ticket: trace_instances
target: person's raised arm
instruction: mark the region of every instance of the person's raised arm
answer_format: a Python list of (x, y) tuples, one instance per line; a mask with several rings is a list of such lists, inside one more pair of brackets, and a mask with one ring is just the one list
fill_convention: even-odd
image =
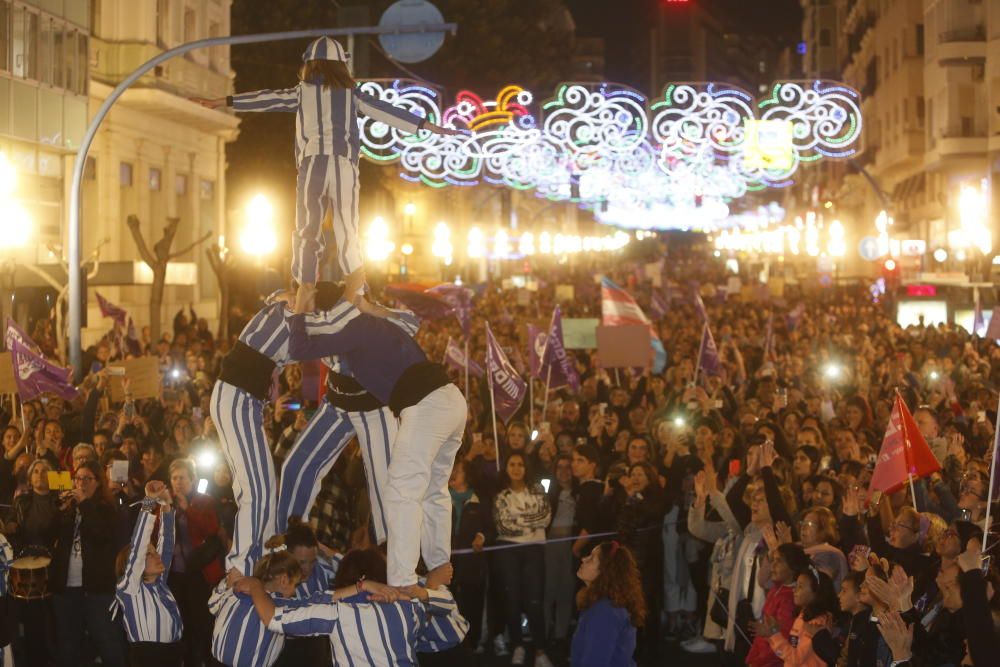
[(360, 112), (369, 117), (402, 131), (414, 134), (422, 128), (439, 135), (461, 135), (466, 133), (462, 131), (439, 126), (422, 117), (402, 108), (363, 92), (356, 90), (355, 97)]
[(239, 112), (294, 112), (298, 110), (299, 104), (299, 97), (298, 86), (292, 88), (271, 90), (267, 89), (243, 93), (221, 98), (191, 98), (191, 101), (211, 109), (216, 109), (228, 106)]
[(142, 508), (136, 521), (131, 542), (131, 547), (123, 576), (117, 584), (117, 590), (121, 593), (133, 595), (139, 592), (143, 579), (147, 552), (156, 519), (155, 509), (158, 505), (156, 498), (147, 497), (143, 502)]

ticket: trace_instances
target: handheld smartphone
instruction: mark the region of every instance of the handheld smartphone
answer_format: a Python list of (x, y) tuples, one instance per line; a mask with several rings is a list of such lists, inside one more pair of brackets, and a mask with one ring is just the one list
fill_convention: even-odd
[(296, 411), (300, 410), (302, 406), (301, 403), (295, 402), (291, 403), (286, 404), (286, 409), (290, 411)]
[(115, 460), (111, 462), (110, 481), (117, 484), (125, 484), (128, 482), (129, 462), (122, 460)]
[(598, 404), (599, 409), (599, 413), (603, 418), (606, 414), (607, 406), (608, 404), (604, 402)]
[(978, 413), (977, 418), (977, 422), (978, 422), (982, 423), (986, 421), (986, 412), (981, 410)]
[(734, 459), (729, 462), (729, 467), (728, 472), (730, 477), (736, 477), (740, 475), (741, 467), (741, 463), (739, 459)]
[(587, 441), (586, 437), (577, 437), (576, 442), (577, 446), (581, 446), (586, 444), (588, 442)]

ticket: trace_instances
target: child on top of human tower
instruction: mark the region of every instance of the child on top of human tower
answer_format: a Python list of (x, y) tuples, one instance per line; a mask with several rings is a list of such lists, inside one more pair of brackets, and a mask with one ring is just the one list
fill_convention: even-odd
[[(358, 163), (360, 155), (360, 136), (357, 118), (359, 113), (405, 132), (416, 133), (420, 128), (441, 135), (461, 134), (458, 130), (440, 127), (421, 117), (358, 90), (348, 67), (348, 55), (340, 43), (327, 36), (313, 41), (304, 53), (299, 83), (291, 88), (249, 92), (218, 99), (194, 98), (196, 102), (210, 108), (229, 106), (240, 112), (296, 112), (295, 150), (298, 173), (296, 223), (292, 241), (292, 276), (300, 285), (295, 306), (296, 312), (306, 312), (312, 309), (325, 243), (322, 227), (326, 212), (331, 208), (338, 263), (345, 279), (345, 294), (362, 294), (365, 280), (358, 226)], [(362, 298), (357, 304), (364, 311), (368, 303)]]

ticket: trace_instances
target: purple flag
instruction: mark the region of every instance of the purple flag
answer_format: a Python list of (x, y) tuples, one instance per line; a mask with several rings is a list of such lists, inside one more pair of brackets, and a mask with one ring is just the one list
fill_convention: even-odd
[[(444, 358), (444, 363), (448, 366), (462, 373), (465, 373), (466, 356), (464, 350), (449, 336)], [(485, 376), (485, 370), (475, 360), (468, 359), (469, 373), (474, 376), (480, 378)]]
[(529, 364), (530, 375), (535, 378), (541, 378), (541, 373), (542, 365), (541, 360), (545, 350), (545, 344), (546, 336), (545, 332), (530, 323), (527, 327), (528, 334)]
[(700, 294), (696, 291), (694, 295), (694, 305), (696, 310), (702, 319), (703, 323), (707, 324), (709, 320), (705, 306)]
[(44, 393), (52, 392), (66, 400), (74, 400), (79, 393), (71, 383), (72, 369), (60, 367), (48, 361), (41, 355), (35, 352), (16, 335), (11, 336), (8, 329), (8, 343), (17, 389), (22, 400), (30, 400)]
[(974, 318), (972, 330), (971, 334), (978, 336), (982, 336), (985, 324), (981, 303), (980, 296), (978, 288), (974, 288)]
[(703, 327), (703, 334), (700, 347), (698, 362), (698, 368), (702, 370), (706, 373), (717, 374), (722, 371), (722, 363), (718, 354), (718, 349), (707, 323)]
[(435, 320), (447, 318), (452, 314), (453, 308), (445, 299), (438, 295), (410, 287), (391, 285), (386, 287), (386, 294), (393, 297), (422, 319)]
[(124, 342), (125, 342), (126, 350), (132, 356), (142, 356), (142, 346), (133, 319), (129, 316), (127, 330)]
[(493, 335), (487, 323), (487, 351), (486, 360), (491, 392), (496, 413), (502, 418), (505, 423), (517, 412), (527, 393), (527, 385), (519, 376), (509, 361)]
[(116, 324), (124, 326), (128, 318), (128, 314), (126, 310), (112, 303), (102, 296), (99, 292), (95, 292), (96, 297), (101, 313), (103, 317), (108, 317), (114, 320)]
[(1000, 340), (1000, 307), (994, 307), (984, 338), (995, 340)]
[(568, 385), (575, 391), (580, 391), (580, 381), (574, 363), (574, 359), (565, 351), (561, 318), (561, 308), (557, 305), (554, 309), (542, 359), (542, 366), (552, 367), (552, 388), (557, 388)]
[(428, 289), (427, 291), (440, 296), (452, 306), (454, 314), (462, 329), (464, 338), (468, 341), (471, 331), (472, 299), (474, 292), (469, 288), (451, 283), (445, 283)]
[(28, 335), (27, 333), (22, 330), (12, 318), (8, 317), (6, 323), (5, 343), (7, 350), (11, 350), (13, 341), (16, 341), (36, 355), (45, 357), (41, 350)]

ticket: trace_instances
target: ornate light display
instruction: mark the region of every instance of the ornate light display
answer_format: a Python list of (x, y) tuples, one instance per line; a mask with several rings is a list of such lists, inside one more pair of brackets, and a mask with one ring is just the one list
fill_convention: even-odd
[(700, 228), (728, 217), (728, 203), (751, 192), (790, 185), (799, 165), (826, 158), (845, 158), (853, 154), (862, 128), (858, 92), (831, 81), (776, 82), (766, 98), (758, 102), (745, 90), (714, 83), (669, 85), (652, 105), (640, 92), (615, 84), (564, 84), (534, 112), (535, 99), (532, 93), (516, 85), (507, 86), (491, 101), (468, 91), (459, 92), (453, 105), (445, 107), (440, 92), (412, 80), (364, 81), (362, 90), (446, 126), (470, 130), (465, 136), (407, 135), (368, 118), (361, 121), (363, 155), (381, 163), (399, 162), (402, 178), (435, 187), (476, 185), (483, 182), (536, 192), (538, 196), (557, 201), (572, 201), (595, 211), (596, 218), (609, 224), (640, 228), (676, 227), (679, 220), (691, 221), (682, 226)]

